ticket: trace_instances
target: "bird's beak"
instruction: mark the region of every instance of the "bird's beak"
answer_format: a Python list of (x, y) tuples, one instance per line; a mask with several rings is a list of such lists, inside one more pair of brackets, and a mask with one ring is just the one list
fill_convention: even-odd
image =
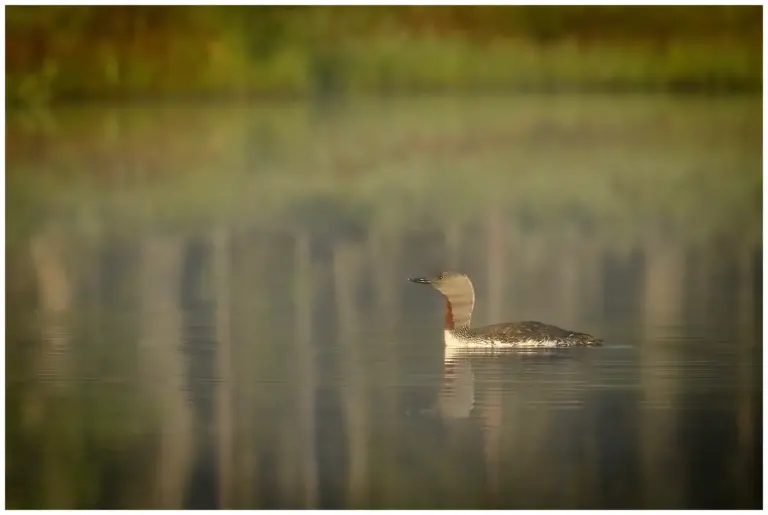
[(408, 280), (411, 282), (423, 284), (431, 284), (432, 282), (430, 279), (426, 278), (409, 278)]

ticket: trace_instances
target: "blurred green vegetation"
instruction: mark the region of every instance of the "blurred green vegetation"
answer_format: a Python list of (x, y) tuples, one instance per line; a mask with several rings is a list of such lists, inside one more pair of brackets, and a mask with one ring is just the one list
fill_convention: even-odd
[(762, 82), (762, 14), (760, 6), (481, 6), (331, 7), (177, 6), (10, 6), (6, 11), (6, 80), (8, 105), (46, 104), (57, 101), (185, 97), (303, 96), (327, 94), (560, 90), (595, 90), (760, 91)]
[(64, 108), (50, 111), (51, 119), (34, 123), (20, 113), (8, 116), (8, 210), (15, 215), (8, 239), (29, 230), (25, 225), (51, 217), (96, 234), (112, 221), (120, 227), (161, 225), (179, 229), (243, 220), (267, 226), (309, 226), (317, 230), (358, 223), (396, 228), (468, 223), (491, 206), (497, 206), (522, 223), (557, 228), (577, 223), (605, 237), (630, 241), (661, 229), (691, 242), (734, 233), (759, 240), (762, 172), (760, 98), (752, 95), (711, 97), (664, 95), (525, 95), (517, 97), (463, 100), (447, 98), (355, 102), (331, 117), (305, 102), (206, 108), (169, 107), (102, 109)]

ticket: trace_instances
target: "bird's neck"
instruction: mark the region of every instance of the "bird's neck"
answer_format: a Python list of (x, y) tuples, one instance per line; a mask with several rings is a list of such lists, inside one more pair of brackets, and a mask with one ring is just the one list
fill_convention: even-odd
[(445, 311), (444, 330), (449, 331), (460, 329), (465, 329), (469, 327), (474, 299), (461, 298), (457, 298), (445, 296)]

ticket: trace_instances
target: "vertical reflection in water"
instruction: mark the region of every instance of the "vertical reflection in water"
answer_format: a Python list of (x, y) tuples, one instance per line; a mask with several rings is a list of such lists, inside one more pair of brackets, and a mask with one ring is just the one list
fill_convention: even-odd
[(216, 481), (216, 466), (214, 437), (212, 429), (214, 420), (215, 394), (214, 386), (216, 357), (216, 340), (213, 332), (215, 315), (213, 305), (210, 278), (212, 256), (210, 242), (196, 236), (188, 241), (183, 252), (180, 299), (182, 314), (182, 346), (188, 360), (187, 387), (191, 401), (194, 418), (193, 426), (196, 452), (184, 505), (185, 508), (216, 508), (218, 496), (218, 485)]
[(315, 402), (316, 381), (315, 366), (315, 350), (312, 344), (312, 308), (314, 296), (309, 237), (304, 233), (298, 233), (295, 237), (294, 257), (295, 279), (294, 299), (295, 305), (296, 357), (299, 367), (297, 376), (300, 387), (298, 409), (298, 458), (301, 464), (302, 506), (306, 509), (316, 509), (318, 502), (317, 454), (315, 444), (316, 435), (315, 422), (316, 407)]
[[(67, 362), (71, 358), (70, 333), (67, 322), (72, 296), (72, 287), (63, 252), (64, 248), (51, 227), (31, 238), (30, 250), (37, 281), (38, 301), (38, 314), (40, 322), (40, 345), (35, 366), (35, 374), (42, 383), (39, 387), (43, 427), (57, 427), (56, 433), (49, 433), (42, 444), (44, 451), (42, 455), (42, 502), (35, 502), (32, 506), (45, 508), (74, 507), (79, 502), (73, 475), (66, 472), (69, 465), (66, 455), (72, 445), (71, 420), (61, 411), (72, 408), (72, 403), (67, 397), (71, 390)], [(64, 421), (64, 425), (58, 422), (57, 418)]]
[[(499, 477), (499, 462), (502, 410), (500, 376), (498, 363), (493, 363), (489, 368), (492, 372), (492, 376), (486, 396), (483, 413), (483, 445), (490, 501), (491, 506), (495, 506), (498, 502), (500, 490)], [(505, 228), (503, 217), (499, 206), (495, 206), (489, 210), (487, 217), (487, 270), (488, 310), (490, 322), (497, 323), (502, 321), (502, 313), (504, 286), (506, 279), (505, 268), (506, 263)]]
[[(441, 427), (434, 427), (426, 437), (435, 440), (433, 452), (438, 452), (441, 456), (433, 458), (436, 466), (434, 477), (438, 478), (436, 484), (441, 492), (427, 502), (426, 507), (437, 508), (475, 508), (478, 498), (488, 498), (488, 492), (483, 490), (484, 480), (484, 473), (488, 467), (494, 468), (499, 456), (488, 456), (483, 452), (488, 450), (485, 432), (485, 399), (475, 404), (475, 373), (471, 361), (471, 354), (460, 351), (456, 352), (446, 349), (443, 356), (443, 375), (437, 399), (437, 410), (442, 419)], [(470, 478), (465, 474), (468, 469), (477, 471)]]
[(645, 263), (645, 283), (643, 309), (645, 334), (653, 340), (678, 335), (683, 295), (684, 257), (682, 249), (675, 243), (671, 241), (653, 239), (646, 244), (644, 251)]
[(348, 451), (347, 483), (346, 488), (346, 508), (360, 508), (368, 502), (368, 415), (366, 407), (366, 387), (363, 374), (363, 364), (360, 353), (359, 329), (356, 294), (362, 265), (359, 247), (352, 244), (339, 243), (334, 249), (334, 278), (338, 319), (339, 337), (342, 355), (343, 374), (346, 379), (343, 396), (346, 415)]
[(577, 230), (569, 225), (562, 240), (555, 244), (555, 251), (551, 253), (551, 260), (553, 267), (552, 274), (556, 278), (554, 287), (551, 291), (553, 303), (557, 303), (558, 311), (561, 315), (563, 326), (572, 327), (584, 320), (584, 313), (581, 312), (582, 306), (589, 302), (580, 302), (580, 298), (593, 290), (588, 284), (584, 290), (579, 289), (578, 284), (580, 273), (580, 268), (586, 268), (581, 247), (577, 245), (578, 237)]
[(141, 248), (139, 289), (140, 301), (140, 361), (149, 390), (146, 397), (157, 402), (159, 446), (152, 482), (154, 490), (148, 505), (153, 508), (176, 509), (183, 506), (184, 490), (191, 461), (192, 439), (192, 420), (183, 383), (185, 372), (185, 361), (180, 348), (181, 332), (181, 321), (176, 298), (180, 280), (181, 244), (175, 237), (151, 236), (144, 241)]
[(501, 367), (497, 360), (488, 365), (488, 370), (491, 376), (488, 381), (484, 402), (483, 415), (483, 446), (489, 494), (489, 504), (493, 507), (498, 507), (501, 492), (500, 477), (501, 431), (502, 418), (503, 414), (502, 403)]
[[(519, 224), (509, 224), (506, 229), (507, 259), (506, 267), (508, 272), (508, 278), (505, 284), (508, 292), (507, 298), (509, 299), (506, 304), (509, 311), (504, 318), (510, 320), (518, 319), (520, 311), (520, 305), (524, 300), (520, 294), (521, 286), (521, 266), (520, 253), (524, 247), (523, 244), (521, 230)], [(502, 320), (497, 320), (494, 322), (502, 322)]]
[(229, 509), (233, 507), (233, 433), (232, 389), (233, 383), (230, 299), (230, 265), (231, 261), (230, 248), (230, 235), (228, 229), (220, 228), (212, 233), (213, 259), (213, 282), (215, 305), (216, 359), (217, 370), (216, 427), (218, 458), (218, 474), (219, 498), (217, 507), (221, 509)]
[(643, 400), (646, 410), (641, 418), (641, 447), (645, 501), (646, 508), (677, 507), (684, 503), (685, 495), (683, 491), (685, 469), (679, 453), (669, 452), (679, 445), (680, 422), (677, 410), (679, 395), (679, 368), (672, 365), (678, 362), (680, 350), (672, 337), (677, 332), (682, 296), (683, 253), (673, 242), (652, 238), (645, 246), (645, 288), (643, 302), (645, 344), (641, 347), (641, 382), (644, 393)]
[(486, 228), (487, 257), (486, 276), (488, 296), (488, 313), (491, 323), (501, 322), (502, 312), (504, 290), (503, 286), (506, 282), (505, 265), (506, 265), (505, 226), (500, 207), (496, 206), (488, 210)]
[(51, 227), (31, 237), (30, 251), (36, 274), (41, 335), (43, 346), (37, 372), (41, 376), (46, 379), (54, 390), (60, 391), (67, 386), (69, 376), (66, 362), (71, 356), (70, 342), (71, 332), (67, 326), (72, 295), (72, 285), (65, 260), (62, 242)]
[(469, 418), (475, 405), (475, 377), (469, 354), (447, 348), (444, 350), (442, 383), (438, 395), (437, 407), (442, 417), (449, 419)]

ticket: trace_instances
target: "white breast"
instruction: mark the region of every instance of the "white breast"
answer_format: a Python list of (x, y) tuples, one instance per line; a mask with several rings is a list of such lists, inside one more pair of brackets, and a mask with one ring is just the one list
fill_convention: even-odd
[(469, 342), (464, 341), (456, 337), (453, 331), (445, 330), (444, 333), (445, 344), (447, 348), (451, 348), (464, 347), (470, 346)]
[(472, 338), (462, 339), (456, 336), (454, 332), (449, 330), (444, 330), (445, 348), (486, 348), (490, 347), (501, 348), (554, 348), (558, 346), (558, 342), (553, 340), (538, 340), (532, 339), (513, 341), (504, 341), (498, 340), (488, 341), (477, 338), (477, 339)]

